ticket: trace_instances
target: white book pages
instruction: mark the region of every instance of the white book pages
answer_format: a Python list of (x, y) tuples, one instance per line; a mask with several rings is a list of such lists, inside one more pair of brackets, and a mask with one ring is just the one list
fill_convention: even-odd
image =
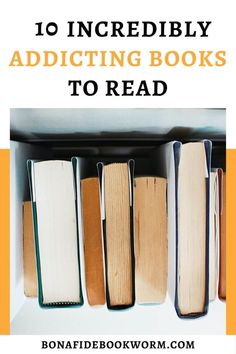
[[(204, 141), (202, 142), (183, 144), (177, 141), (174, 141), (163, 145), (158, 148), (155, 154), (157, 163), (156, 172), (159, 176), (167, 177), (167, 195), (168, 217), (168, 292), (173, 302), (177, 299), (177, 312), (183, 315), (187, 315), (195, 313), (200, 313), (204, 310), (205, 296), (206, 242), (206, 179), (208, 175), (207, 162)], [(178, 220), (178, 258), (177, 255), (177, 229), (176, 220)], [(201, 288), (199, 292), (198, 287)]]
[(43, 304), (70, 302), (79, 303), (81, 299), (80, 280), (78, 254), (77, 227), (76, 222), (75, 196), (72, 163), (65, 161), (45, 161), (34, 163), (33, 175), (35, 191), (35, 198), (37, 211), (38, 233), (41, 273), (42, 280), (43, 300)]
[(179, 310), (182, 315), (186, 315), (203, 312), (205, 304), (206, 284), (206, 215), (207, 206), (206, 203), (206, 178), (208, 174), (206, 170), (206, 156), (204, 142), (193, 143), (183, 144), (181, 148), (178, 177), (178, 255), (177, 259), (178, 273), (178, 300)]

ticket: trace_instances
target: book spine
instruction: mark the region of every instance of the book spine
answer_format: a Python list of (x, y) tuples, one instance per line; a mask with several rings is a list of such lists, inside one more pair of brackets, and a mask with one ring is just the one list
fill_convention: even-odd
[(178, 298), (178, 170), (180, 155), (180, 146), (178, 145), (173, 147), (174, 149), (173, 154), (174, 152), (175, 170), (175, 189), (176, 223), (176, 272), (175, 285), (176, 283), (175, 290), (175, 306), (176, 312), (179, 317), (183, 319), (189, 319), (198, 318), (203, 316), (207, 314), (208, 310), (209, 302), (209, 235), (210, 229), (209, 231), (210, 207), (210, 179), (211, 161), (211, 157), (212, 143), (208, 140), (204, 140), (203, 143), (204, 143), (206, 160), (207, 175), (206, 178), (206, 241), (205, 245), (206, 249), (205, 268), (205, 294), (204, 307), (202, 312), (186, 314), (184, 315), (180, 312)]
[(113, 306), (110, 300), (108, 283), (107, 268), (107, 257), (106, 234), (106, 222), (105, 215), (104, 192), (104, 174), (103, 176), (104, 168), (104, 163), (102, 162), (97, 163), (97, 170), (99, 179), (100, 187), (101, 214), (102, 220), (102, 227), (103, 241), (104, 249), (105, 271), (105, 278), (106, 296), (106, 300), (108, 309), (113, 310), (121, 310), (129, 308), (135, 305), (135, 278), (134, 274), (135, 270), (134, 244), (134, 233), (133, 210), (133, 192), (134, 170), (134, 160), (127, 160), (129, 170), (130, 188), (130, 241), (131, 247), (132, 269), (132, 302), (128, 305), (123, 305)]
[(34, 183), (34, 179), (33, 175), (34, 171), (34, 160), (28, 160), (27, 163), (28, 176), (29, 182), (31, 199), (32, 203), (32, 214), (33, 220), (34, 238), (35, 242), (36, 262), (37, 273), (38, 285), (38, 302), (41, 308), (45, 309), (56, 308), (75, 307), (79, 307), (83, 305), (82, 289), (81, 292), (81, 302), (79, 303), (67, 303), (67, 302), (44, 304), (43, 301), (42, 277), (41, 275), (40, 252), (39, 248), (38, 231), (37, 210), (37, 206), (35, 192)]

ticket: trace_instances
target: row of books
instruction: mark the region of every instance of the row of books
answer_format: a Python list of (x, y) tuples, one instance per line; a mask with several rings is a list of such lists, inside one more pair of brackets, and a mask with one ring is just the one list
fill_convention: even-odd
[(223, 192), (224, 178), (222, 169), (211, 170), (211, 141), (204, 141), (184, 144), (175, 141), (158, 147), (153, 154), (153, 162), (156, 166), (156, 176), (135, 176), (135, 160), (97, 164), (98, 175), (81, 179), (81, 159), (76, 157), (69, 161), (54, 160), (46, 161), (28, 161), (28, 166), (32, 203), (24, 203), (24, 236), (25, 282), (28, 292), (32, 291), (32, 251), (34, 247), (29, 236), (31, 228), (29, 221), (33, 220), (38, 286), (38, 300), (42, 307), (62, 307), (83, 305), (85, 294), (81, 281), (85, 274), (86, 299), (91, 306), (107, 304), (108, 309), (123, 309), (137, 304), (160, 304), (165, 301), (167, 290), (173, 300), (178, 316), (196, 318), (207, 313), (209, 301), (214, 300), (218, 293), (221, 300), (226, 298), (225, 271), (225, 200)]

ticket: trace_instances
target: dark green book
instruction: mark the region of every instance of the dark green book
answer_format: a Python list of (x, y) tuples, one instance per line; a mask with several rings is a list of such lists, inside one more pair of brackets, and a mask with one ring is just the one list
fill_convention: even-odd
[(78, 306), (83, 304), (83, 299), (81, 283), (79, 255), (79, 247), (76, 194), (72, 163), (68, 161), (51, 160), (47, 161), (36, 161), (30, 160), (27, 162), (33, 210), (35, 242), (38, 279), (38, 297), (40, 306), (45, 307), (57, 307)]

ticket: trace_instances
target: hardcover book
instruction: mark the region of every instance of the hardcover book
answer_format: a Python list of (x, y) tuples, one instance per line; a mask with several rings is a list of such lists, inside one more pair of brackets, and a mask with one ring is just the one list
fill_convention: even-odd
[(168, 181), (168, 234), (170, 246), (169, 251), (169, 286), (171, 295), (174, 299), (176, 311), (179, 317), (186, 318), (194, 318), (202, 316), (207, 313), (209, 300), (209, 215), (211, 148), (211, 142), (205, 139), (204, 141), (184, 144), (176, 141), (161, 146), (155, 153), (157, 165), (159, 170)]
[(107, 304), (108, 308), (115, 309), (127, 308), (134, 305), (135, 296), (134, 293), (134, 261), (133, 238), (133, 159), (126, 163), (115, 163), (107, 164), (99, 163), (98, 168), (101, 186), (101, 205), (103, 225), (104, 242), (105, 252), (106, 276), (106, 284)]
[(45, 307), (56, 307), (75, 306), (82, 305), (83, 299), (80, 277), (79, 250), (76, 205), (76, 197), (74, 183), (72, 163), (69, 161), (35, 161), (29, 160), (28, 164), (29, 178), (31, 191), (34, 225), (36, 252), (39, 294), (38, 298), (40, 306)]

